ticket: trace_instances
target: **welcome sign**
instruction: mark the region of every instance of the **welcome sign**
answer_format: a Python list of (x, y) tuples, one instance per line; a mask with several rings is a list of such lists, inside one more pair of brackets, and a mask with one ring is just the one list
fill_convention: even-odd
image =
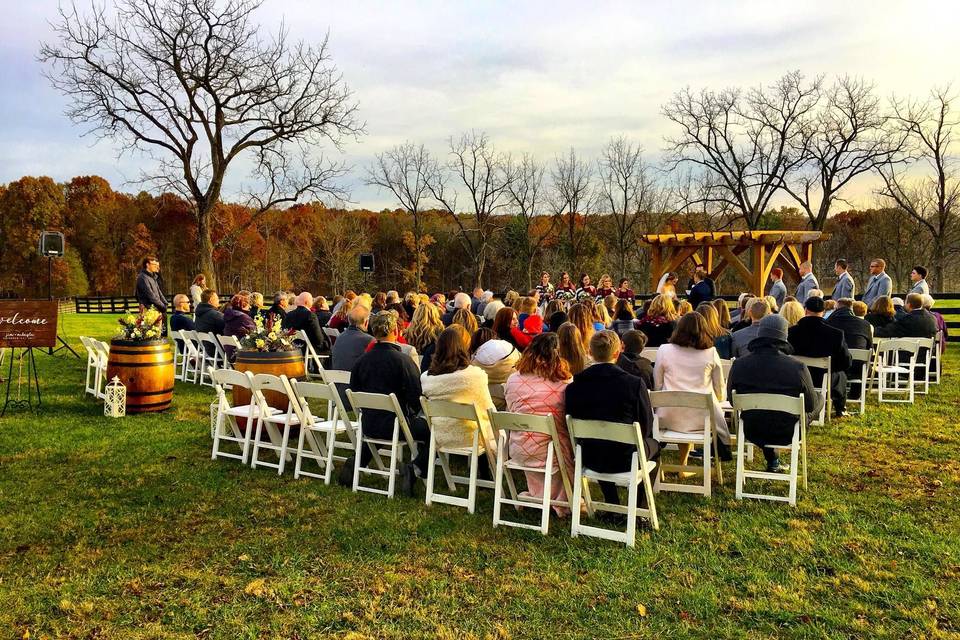
[(0, 348), (51, 347), (56, 346), (57, 338), (58, 303), (54, 300), (0, 300)]

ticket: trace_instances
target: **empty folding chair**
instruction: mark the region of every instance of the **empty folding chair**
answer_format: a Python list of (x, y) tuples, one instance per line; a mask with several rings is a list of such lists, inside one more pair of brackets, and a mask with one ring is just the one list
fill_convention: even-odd
[[(237, 387), (248, 390), (252, 390), (253, 377), (251, 373), (224, 369), (218, 369), (211, 373), (218, 399), (218, 406), (213, 441), (212, 460), (219, 457), (237, 459), (246, 464), (251, 437), (260, 410), (255, 401), (252, 394), (248, 403), (239, 405), (232, 405), (232, 396), (227, 396), (227, 387)], [(241, 454), (231, 453), (221, 451), (222, 443), (233, 443), (241, 447)], [(245, 425), (241, 430), (237, 418), (243, 419)], [(270, 413), (276, 412), (276, 409), (270, 409)]]
[(185, 382), (197, 383), (199, 380), (199, 374), (202, 358), (200, 351), (203, 347), (199, 342), (195, 331), (185, 330), (180, 330), (178, 333), (182, 339), (185, 353), (184, 358), (181, 363), (181, 370), (178, 378)]
[(97, 351), (98, 355), (97, 365), (99, 372), (99, 377), (97, 383), (96, 397), (102, 400), (105, 396), (105, 386), (108, 382), (106, 378), (109, 359), (109, 344), (105, 342), (96, 339), (90, 338), (91, 343)]
[(940, 384), (942, 368), (942, 363), (941, 359), (942, 355), (942, 344), (943, 336), (942, 331), (938, 330), (934, 340), (934, 350), (932, 358), (932, 365), (930, 381), (933, 384)]
[[(392, 498), (394, 494), (399, 464), (402, 462), (404, 447), (409, 448), (411, 461), (417, 454), (417, 444), (414, 440), (395, 394), (388, 395), (353, 391), (349, 389), (346, 392), (351, 405), (357, 412), (360, 425), (357, 441), (353, 482), (353, 491), (363, 491), (385, 495)], [(366, 410), (371, 410), (388, 412), (394, 415), (394, 425), (391, 439), (369, 437), (363, 434), (362, 413)], [(388, 486), (386, 490), (360, 485), (361, 474), (373, 475), (386, 478)], [(364, 445), (369, 448), (375, 467), (361, 464), (361, 449)], [(383, 460), (384, 455), (389, 456), (388, 464), (384, 465)]]
[(222, 368), (234, 368), (227, 355), (232, 353), (235, 357), (236, 352), (242, 347), (237, 337), (233, 336), (222, 336), (218, 335), (214, 336), (218, 343), (218, 350), (221, 358)]
[(902, 338), (884, 340), (878, 345), (876, 373), (878, 385), (878, 398), (880, 402), (901, 403), (913, 403), (915, 390), (915, 369), (919, 344), (915, 339)]
[(793, 355), (792, 358), (806, 365), (813, 378), (816, 370), (824, 371), (819, 391), (824, 400), (822, 407), (818, 415), (810, 422), (810, 426), (824, 426), (829, 419), (831, 411), (830, 407), (831, 403), (831, 362), (829, 357), (806, 357)]
[[(294, 379), (287, 381), (290, 404), (297, 416), (300, 430), (295, 457), (294, 479), (303, 476), (322, 479), (327, 485), (331, 481), (334, 463), (334, 452), (337, 435), (355, 430), (348, 418), (341, 417), (337, 409), (339, 398), (335, 388), (327, 384), (312, 382), (301, 382)], [(321, 473), (310, 472), (303, 468), (303, 460), (312, 460), (321, 468)], [(313, 411), (321, 405), (325, 405), (326, 418), (321, 419)]]
[[(430, 400), (421, 396), (421, 404), (430, 427), (429, 457), (425, 501), (427, 505), (437, 502), (457, 506), (466, 507), (469, 513), (474, 513), (475, 509), (477, 487), (493, 488), (493, 482), (478, 480), (477, 475), (480, 456), (488, 454), (488, 444), (492, 439), (489, 433), (483, 433), (483, 428), (475, 405), (442, 400)], [(469, 447), (442, 447), (437, 444), (435, 423), (437, 419), (454, 419), (470, 423), (473, 431), (473, 440)], [(440, 493), (435, 490), (436, 470), (438, 463), (443, 472), (450, 492), (456, 491), (457, 480), (467, 485), (467, 498)], [(469, 468), (468, 477), (459, 477), (452, 474), (449, 462), (450, 455), (467, 457)]]
[[(252, 377), (251, 390), (253, 401), (257, 408), (256, 430), (253, 436), (254, 443), (251, 459), (251, 467), (264, 466), (277, 469), (278, 475), (282, 475), (289, 452), (289, 440), (291, 429), (300, 425), (300, 418), (292, 404), (288, 401), (286, 411), (278, 410), (269, 406), (265, 392), (271, 392), (289, 397), (289, 384), (284, 376), (277, 376), (270, 374), (257, 374)], [(277, 452), (278, 462), (273, 464), (259, 459), (261, 448)], [(262, 439), (264, 429), (267, 433), (268, 440)]]
[[(568, 429), (574, 445), (575, 457), (575, 469), (572, 481), (574, 494), (572, 503), (578, 505), (584, 486), (589, 490), (589, 482), (607, 481), (628, 488), (627, 506), (600, 501), (592, 501), (593, 509), (627, 515), (625, 532), (582, 524), (580, 510), (573, 508), (571, 522), (571, 537), (584, 535), (622, 542), (631, 547), (635, 546), (637, 516), (648, 518), (653, 528), (659, 530), (659, 525), (653, 493), (651, 474), (657, 463), (647, 460), (643, 436), (639, 423), (625, 424), (593, 420), (575, 419), (567, 416)], [(631, 470), (619, 473), (599, 473), (583, 466), (581, 442), (585, 439), (604, 440), (637, 447), (631, 458)], [(639, 492), (642, 486), (647, 502), (647, 508), (639, 507)]]
[[(795, 397), (773, 394), (739, 394), (733, 393), (734, 422), (736, 426), (738, 452), (735, 491), (736, 498), (740, 500), (744, 497), (787, 502), (793, 507), (796, 503), (798, 479), (798, 466), (802, 474), (803, 489), (807, 490), (806, 414), (804, 410), (804, 396)], [(752, 471), (745, 468), (744, 450), (746, 443), (744, 432), (743, 412), (754, 410), (777, 411), (796, 417), (796, 421), (790, 445), (773, 447), (777, 449), (790, 449), (790, 464), (787, 472)], [(788, 482), (788, 496), (744, 492), (745, 479), (753, 479)]]
[[(87, 354), (86, 372), (85, 379), (85, 386), (84, 390), (85, 394), (90, 394), (97, 398), (98, 396), (100, 385), (99, 352), (96, 346), (91, 343), (91, 339), (81, 335), (79, 338)], [(4, 351), (0, 350), (0, 362), (2, 362), (3, 352)]]
[(915, 378), (914, 383), (917, 388), (916, 393), (923, 395), (928, 394), (932, 371), (934, 352), (936, 342), (934, 338), (909, 338), (918, 343), (918, 348), (915, 371)]
[(180, 331), (170, 331), (170, 337), (173, 341), (174, 367), (174, 376), (175, 380), (183, 380), (183, 369), (184, 361), (187, 356), (187, 347), (185, 341), (180, 334)]
[[(569, 476), (561, 461), (558, 465), (562, 477), (556, 478), (554, 474), (554, 461), (560, 459), (560, 448), (554, 418), (550, 416), (524, 414), (508, 412), (490, 411), (491, 426), (497, 434), (496, 466), (494, 477), (494, 496), (493, 527), (503, 525), (540, 531), (545, 536), (549, 530), (550, 513), (552, 506), (569, 506), (580, 502), (555, 503), (551, 498), (553, 483), (559, 481), (563, 482), (567, 496), (571, 496)], [(549, 436), (544, 467), (531, 467), (512, 460), (509, 454), (509, 441), (511, 432), (532, 432)], [(544, 474), (543, 495), (539, 498), (517, 495), (513, 472), (540, 473)], [(503, 504), (519, 508), (533, 508), (542, 511), (539, 525), (504, 519), (501, 514)], [(510, 498), (503, 498), (503, 481), (507, 482)]]
[[(659, 469), (660, 479), (657, 490), (702, 494), (707, 497), (711, 496), (711, 450), (716, 456), (718, 482), (722, 482), (721, 462), (716, 452), (717, 439), (712, 394), (680, 391), (659, 391), (650, 393), (651, 406), (654, 410), (653, 437), (662, 444), (701, 446), (703, 453), (703, 466), (666, 464), (662, 462)], [(702, 410), (702, 431), (688, 433), (661, 429), (657, 409), (674, 408)], [(665, 482), (664, 472), (691, 472), (699, 475), (703, 478), (700, 485)]]
[(848, 377), (847, 384), (849, 389), (859, 388), (859, 398), (852, 401), (848, 394), (847, 408), (850, 409), (854, 406), (858, 407), (857, 413), (862, 415), (865, 411), (866, 399), (868, 392), (869, 373), (872, 354), (870, 349), (849, 349), (853, 361), (853, 365), (848, 373)]

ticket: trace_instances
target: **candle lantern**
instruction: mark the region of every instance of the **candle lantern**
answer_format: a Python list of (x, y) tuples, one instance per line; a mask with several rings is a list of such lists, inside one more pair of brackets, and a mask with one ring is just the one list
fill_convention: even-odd
[(104, 394), (104, 415), (108, 417), (116, 418), (125, 416), (126, 404), (126, 387), (122, 384), (117, 376), (114, 376), (110, 382), (106, 386)]

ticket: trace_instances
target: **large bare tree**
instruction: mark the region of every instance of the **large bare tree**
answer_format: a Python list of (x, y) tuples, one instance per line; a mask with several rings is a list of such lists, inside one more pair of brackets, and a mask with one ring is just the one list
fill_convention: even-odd
[(706, 90), (695, 93), (688, 88), (677, 92), (662, 109), (663, 115), (679, 127), (681, 133), (667, 140), (667, 159), (670, 170), (685, 165), (695, 167), (703, 180), (703, 188), (695, 190), (696, 199), (681, 204), (686, 208), (708, 205), (735, 211), (751, 229), (757, 228), (772, 199), (783, 183), (785, 175), (803, 159), (798, 150), (805, 121), (818, 104), (822, 81), (819, 77), (808, 82), (800, 72), (790, 72), (770, 86), (753, 88), (745, 91), (735, 87), (718, 92)]
[(141, 179), (165, 190), (174, 189), (192, 202), (198, 225), (198, 266), (212, 281), (214, 277), (211, 221), (231, 167), (242, 163), (252, 167), (247, 202), (256, 209), (251, 224), (270, 209), (293, 203), (307, 195), (320, 199), (344, 195), (336, 183), (345, 168), (318, 155), (315, 145), (329, 143), (338, 148), (344, 141), (362, 132), (352, 94), (331, 61), (326, 37), (315, 45), (289, 42), (285, 28), (267, 38), (252, 17), (263, 0), (116, 0), (113, 12), (94, 5), (84, 14), (73, 5), (64, 5), (54, 26), (57, 40), (42, 45), (39, 58), (48, 65), (46, 76), (70, 100), (67, 115), (75, 122), (88, 126), (88, 134), (115, 141), (125, 150), (140, 150), (156, 161)]
[[(556, 226), (556, 216), (543, 216), (540, 211), (545, 199), (544, 179), (546, 168), (530, 154), (525, 154), (517, 161), (509, 160), (508, 169), (511, 176), (508, 188), (511, 205), (522, 230), (521, 259), (525, 267), (528, 290), (533, 287), (532, 272), (534, 259), (547, 239), (551, 236)], [(542, 223), (542, 218), (547, 218), (549, 222), (538, 226), (538, 221)]]
[(903, 167), (892, 160), (881, 166), (879, 171), (883, 182), (879, 195), (918, 222), (930, 235), (934, 287), (943, 290), (948, 258), (960, 252), (960, 162), (955, 144), (960, 133), (960, 116), (956, 108), (957, 96), (947, 87), (934, 90), (927, 101), (906, 100), (894, 101), (892, 106), (894, 122), (907, 137)]
[(802, 158), (786, 176), (782, 187), (800, 206), (808, 217), (811, 229), (822, 230), (834, 203), (842, 199), (841, 192), (855, 177), (874, 171), (879, 165), (889, 162), (902, 146), (905, 136), (885, 129), (887, 120), (872, 84), (860, 79), (843, 76), (823, 92), (821, 104), (816, 113), (802, 123), (800, 136), (793, 151)]
[(589, 231), (586, 222), (587, 217), (593, 213), (597, 198), (593, 181), (594, 177), (591, 164), (577, 155), (575, 149), (571, 147), (566, 156), (557, 156), (551, 174), (551, 190), (549, 201), (555, 217), (562, 222), (565, 229), (569, 264), (572, 272), (579, 272), (582, 247)]
[(391, 192), (401, 206), (411, 217), (414, 254), (414, 282), (416, 291), (421, 291), (425, 258), (423, 217), (425, 200), (430, 196), (428, 181), (429, 175), (434, 165), (428, 152), (424, 146), (406, 142), (376, 156), (376, 162), (368, 169), (366, 183)]
[[(474, 265), (474, 286), (481, 286), (490, 246), (497, 229), (494, 218), (498, 211), (509, 204), (508, 189), (511, 177), (506, 168), (508, 158), (497, 152), (485, 133), (472, 131), (457, 138), (449, 138), (450, 158), (446, 164), (434, 163), (428, 182), (432, 196), (457, 224), (461, 243)], [(465, 207), (462, 211), (457, 209), (461, 191), (464, 197)]]

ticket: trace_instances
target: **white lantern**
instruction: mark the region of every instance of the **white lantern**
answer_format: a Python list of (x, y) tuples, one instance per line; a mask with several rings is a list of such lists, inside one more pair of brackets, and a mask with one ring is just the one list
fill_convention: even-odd
[(125, 416), (126, 396), (126, 387), (122, 384), (117, 376), (114, 376), (112, 380), (106, 386), (104, 394), (104, 416), (117, 418)]

